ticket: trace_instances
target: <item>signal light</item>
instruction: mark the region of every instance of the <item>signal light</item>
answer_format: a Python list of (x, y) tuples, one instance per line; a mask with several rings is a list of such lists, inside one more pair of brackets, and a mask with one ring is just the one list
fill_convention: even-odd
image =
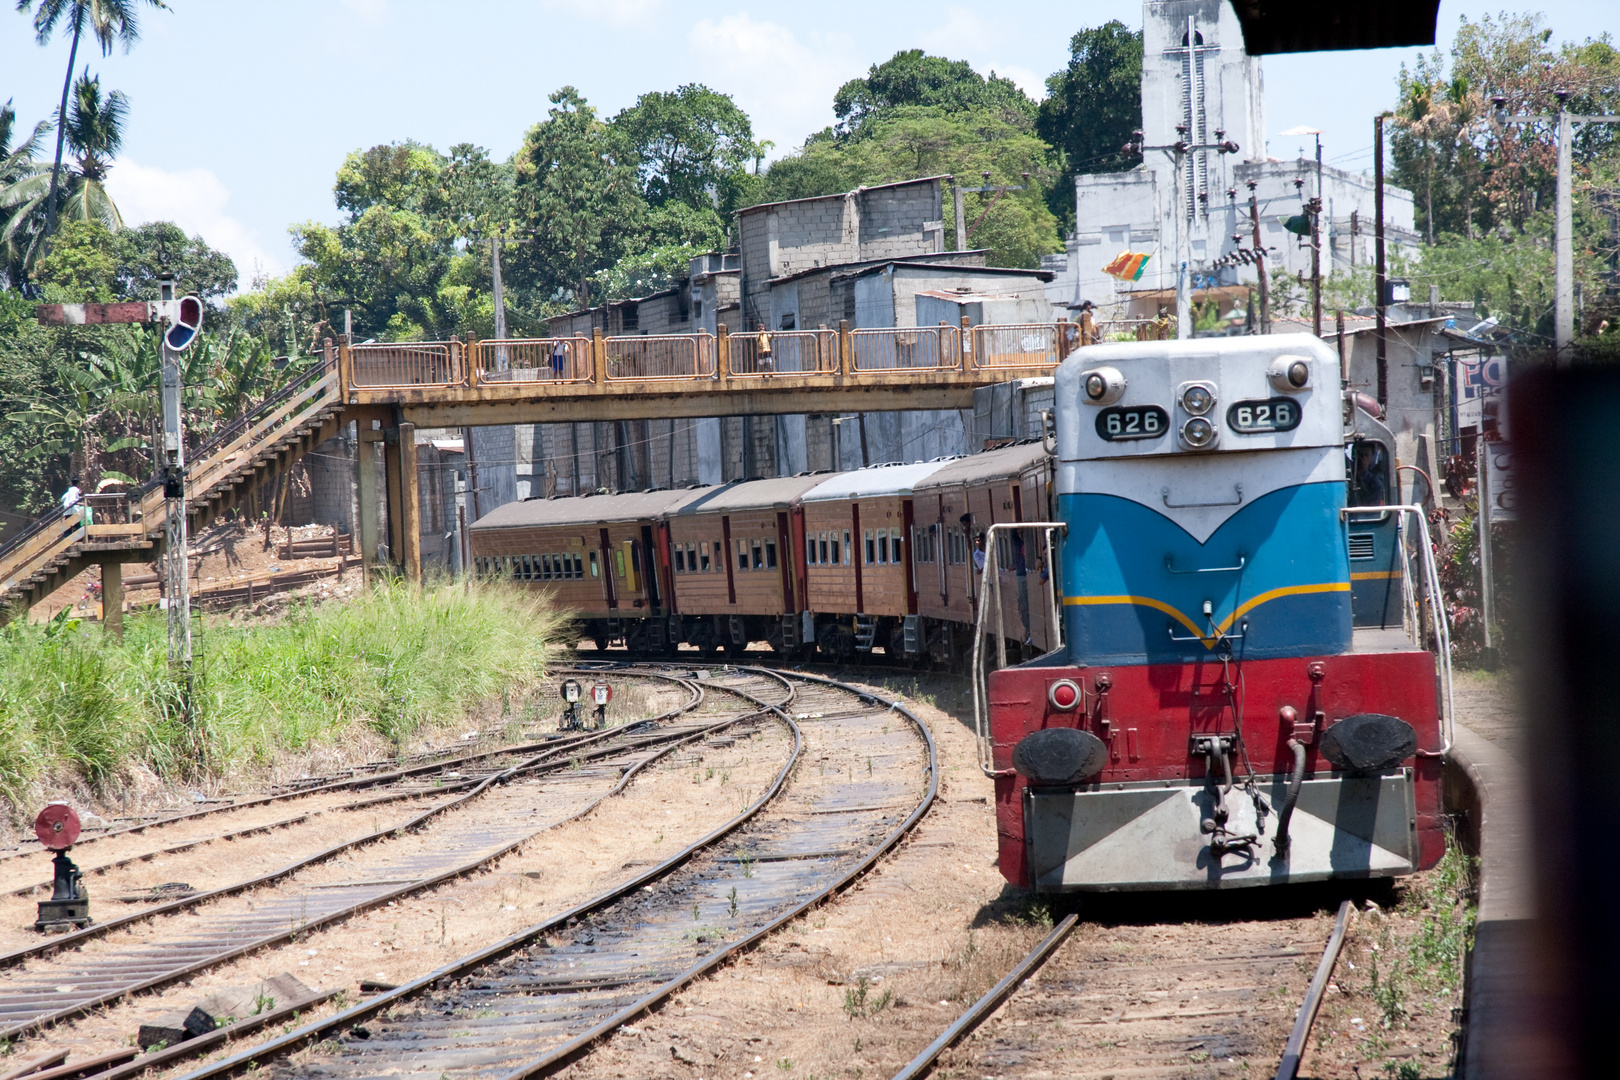
[(1072, 680), (1065, 679), (1054, 682), (1049, 689), (1049, 702), (1054, 709), (1061, 711), (1071, 711), (1078, 707), (1081, 703), (1083, 696), (1082, 692), (1078, 684)]
[(183, 297), (173, 303), (173, 312), (169, 326), (164, 335), (165, 344), (172, 351), (183, 351), (193, 343), (200, 332), (203, 316), (203, 306), (199, 298), (193, 295)]

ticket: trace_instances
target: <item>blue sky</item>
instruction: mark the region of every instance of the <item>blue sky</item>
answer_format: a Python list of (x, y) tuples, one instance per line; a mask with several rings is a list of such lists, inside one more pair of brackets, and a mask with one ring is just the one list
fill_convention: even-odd
[[(143, 12), (143, 39), (130, 54), (81, 49), (80, 60), (132, 101), (125, 150), (108, 183), (130, 223), (171, 218), (236, 258), (244, 288), (256, 270), (282, 274), (297, 260), (286, 235), (289, 224), (309, 219), (336, 221), (330, 185), (347, 151), (412, 137), (442, 148), (470, 140), (505, 158), (545, 111), (551, 90), (572, 83), (607, 116), (632, 103), (638, 94), (698, 81), (732, 95), (781, 154), (830, 121), (835, 88), (903, 48), (919, 47), (1007, 75), (1038, 97), (1046, 76), (1064, 66), (1072, 32), (1114, 18), (1138, 28), (1142, 9), (1138, 0), (1002, 0), (994, 5), (927, 2), (776, 4), (680, 4), (664, 0), (324, 0), (169, 0), (170, 11)], [(1302, 140), (1276, 134), (1302, 124), (1324, 130), (1324, 157), (1347, 168), (1371, 168), (1371, 116), (1392, 101), (1397, 71), (1418, 49), (1269, 57), (1264, 60), (1269, 153), (1292, 157)], [(58, 37), (43, 49), (34, 43), (27, 17), (0, 4), (0, 98), (13, 97), (20, 125), (46, 118), (57, 103), (69, 45)], [(1620, 27), (1614, 0), (1552, 0), (1541, 7), (1556, 40), (1581, 39)], [(1441, 47), (1448, 46), (1459, 18), (1497, 11), (1502, 3), (1441, 0)]]

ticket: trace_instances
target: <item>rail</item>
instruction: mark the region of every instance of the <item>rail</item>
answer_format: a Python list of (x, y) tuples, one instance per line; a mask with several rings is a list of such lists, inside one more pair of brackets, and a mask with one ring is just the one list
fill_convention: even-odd
[(577, 335), (573, 337), (546, 339), (483, 340), (470, 343), (471, 368), (477, 383), (587, 383), (591, 381), (593, 365), (590, 339)]
[[(988, 726), (987, 676), (983, 664), (986, 612), (994, 606), (996, 655), (999, 665), (1005, 658), (1005, 630), (996, 532), (1038, 529), (1043, 533), (1047, 566), (1052, 569), (1049, 586), (1054, 592), (1051, 604), (1053, 644), (1061, 642), (1061, 597), (1056, 595), (1059, 578), (1053, 557), (1052, 536), (1054, 530), (1067, 530), (1067, 524), (1059, 522), (994, 523), (985, 530), (986, 563), (982, 574), (976, 614), (974, 644), (972, 658), (972, 683), (975, 735), (978, 763), (982, 773), (993, 779), (1010, 775), (1010, 770), (995, 770), (991, 738)], [(987, 591), (982, 584), (983, 580), (991, 582)]]
[(858, 329), (850, 332), (852, 371), (869, 372), (900, 370), (917, 371), (949, 371), (961, 369), (960, 329), (944, 324), (938, 326), (892, 329)]
[(836, 374), (839, 369), (838, 331), (821, 328), (816, 330), (734, 333), (728, 335), (729, 373), (733, 378), (766, 377), (777, 374)]
[[(1437, 751), (1418, 750), (1420, 755), (1429, 756), (1449, 754), (1455, 740), (1455, 729), (1450, 629), (1426, 515), (1423, 507), (1413, 504), (1343, 507), (1340, 512), (1341, 523), (1348, 525), (1352, 515), (1396, 513), (1398, 533), (1404, 533), (1408, 518), (1415, 522), (1415, 545), (1406, 544), (1404, 536), (1398, 536), (1398, 547), (1402, 554), (1401, 565), (1406, 628), (1415, 645), (1424, 646), (1422, 620), (1416, 588), (1420, 584), (1426, 600), (1436, 656), (1442, 712), (1443, 746)], [(1418, 566), (1412, 567), (1413, 546), (1416, 550)]]
[(351, 385), (364, 389), (402, 389), (427, 386), (447, 386), (462, 382), (462, 376), (453, 360), (458, 359), (462, 348), (457, 341), (382, 344), (362, 344), (349, 347)]

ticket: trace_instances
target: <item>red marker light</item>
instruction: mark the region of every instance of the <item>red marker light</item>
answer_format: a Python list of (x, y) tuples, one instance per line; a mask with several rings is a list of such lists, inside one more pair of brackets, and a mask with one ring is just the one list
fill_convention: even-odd
[(1054, 709), (1061, 711), (1071, 711), (1078, 707), (1082, 698), (1082, 693), (1080, 688), (1074, 681), (1065, 679), (1052, 683), (1049, 689), (1049, 702)]

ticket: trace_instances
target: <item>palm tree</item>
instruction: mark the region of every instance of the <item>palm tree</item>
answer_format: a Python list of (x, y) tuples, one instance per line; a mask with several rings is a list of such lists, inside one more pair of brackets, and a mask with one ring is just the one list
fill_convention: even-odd
[[(51, 229), (50, 222), (59, 210), (71, 218), (97, 221), (113, 232), (122, 227), (121, 215), (103, 184), (113, 158), (121, 146), (123, 125), (128, 113), (128, 100), (119, 90), (102, 95), (98, 77), (92, 78), (86, 71), (75, 84), (73, 98), (64, 129), (67, 147), (76, 159), (63, 189), (59, 191), (55, 168), (34, 160), (18, 170), (21, 175), (0, 190), (0, 208), (10, 208), (10, 217), (0, 229), (0, 242), (24, 271), (41, 255)], [(42, 216), (46, 221), (45, 229), (38, 226)]]
[[(15, 112), (9, 99), (0, 110), (0, 193), (26, 176), (35, 168), (34, 157), (51, 125), (45, 121), (39, 122), (28, 138), (13, 147), (12, 140), (15, 128)], [(23, 279), (23, 264), (18, 252), (8, 239), (12, 234), (11, 215), (0, 200), (0, 272), (16, 287)]]
[[(72, 30), (72, 41), (57, 120), (58, 136), (46, 208), (47, 217), (43, 239), (47, 241), (55, 227), (57, 212), (57, 192), (67, 126), (68, 101), (80, 38), (87, 24), (101, 46), (103, 56), (110, 55), (115, 41), (122, 41), (126, 53), (139, 38), (137, 12), (142, 0), (38, 0), (37, 6), (30, 0), (18, 0), (17, 11), (34, 10), (33, 23), (38, 44), (45, 45), (60, 22)], [(144, 0), (160, 10), (168, 10), (162, 0)]]

